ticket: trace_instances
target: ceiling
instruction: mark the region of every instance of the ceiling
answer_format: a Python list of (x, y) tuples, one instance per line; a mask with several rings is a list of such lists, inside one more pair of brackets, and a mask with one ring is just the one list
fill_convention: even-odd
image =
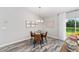
[[(0, 10), (0, 17), (2, 17), (6, 19), (7, 18), (11, 18), (15, 16), (17, 18), (18, 17), (19, 18), (24, 18), (29, 16), (33, 17), (29, 14), (33, 13), (31, 14), (35, 16), (37, 15), (38, 17), (40, 12), (40, 16), (44, 19), (46, 19), (54, 16), (60, 13), (66, 12), (70, 12), (71, 14), (71, 11), (75, 10), (79, 10), (79, 7), (41, 7), (39, 10), (39, 7), (1, 7)], [(73, 15), (76, 14), (74, 15), (79, 15), (79, 12), (75, 12), (77, 13), (73, 13)], [(71, 17), (72, 14), (67, 15), (69, 16), (70, 15)], [(20, 16), (21, 16), (22, 17), (20, 17)]]
[(50, 17), (60, 13), (72, 11), (78, 9), (79, 9), (79, 7), (40, 7), (42, 8), (36, 7), (27, 7), (28, 10), (33, 13), (37, 15), (39, 15), (40, 12), (41, 17)]

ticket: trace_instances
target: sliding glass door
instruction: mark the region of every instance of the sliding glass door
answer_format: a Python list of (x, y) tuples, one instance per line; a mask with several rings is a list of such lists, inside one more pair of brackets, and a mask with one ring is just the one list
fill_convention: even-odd
[(79, 32), (79, 18), (69, 18), (68, 20), (67, 18), (66, 25), (66, 35), (69, 36), (73, 33), (75, 32)]
[(76, 21), (75, 26), (75, 31), (79, 33), (79, 18), (75, 18), (77, 19), (74, 21)]

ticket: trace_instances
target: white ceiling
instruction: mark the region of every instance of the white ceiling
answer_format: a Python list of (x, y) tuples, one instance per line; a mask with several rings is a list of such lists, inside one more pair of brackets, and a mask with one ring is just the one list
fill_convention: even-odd
[(39, 15), (39, 11), (40, 11), (40, 15), (43, 17), (50, 17), (55, 15), (59, 13), (72, 11), (73, 10), (79, 9), (79, 7), (41, 7), (40, 9), (37, 7), (27, 7), (28, 10), (33, 13), (37, 15)]
[[(72, 11), (77, 9), (79, 9), (79, 7), (41, 7), (40, 10), (39, 9), (38, 7), (2, 7), (0, 8), (0, 17), (6, 18), (5, 17), (8, 18), (8, 17), (18, 16), (18, 17), (21, 16), (22, 17), (23, 16), (23, 17), (26, 17), (27, 15), (30, 15), (31, 12), (32, 14), (37, 15), (39, 16), (39, 11), (40, 11), (40, 15), (41, 15), (41, 17), (43, 17), (45, 20), (47, 18), (53, 17), (54, 15), (57, 15), (58, 13), (62, 13), (62, 12), (69, 12), (69, 11)], [(79, 15), (79, 14), (76, 14), (79, 13), (79, 12), (76, 12), (75, 14)], [(72, 14), (69, 14), (72, 15)], [(26, 15), (26, 14), (28, 14)], [(4, 17), (4, 16), (6, 16)], [(69, 15), (68, 15), (69, 16)]]

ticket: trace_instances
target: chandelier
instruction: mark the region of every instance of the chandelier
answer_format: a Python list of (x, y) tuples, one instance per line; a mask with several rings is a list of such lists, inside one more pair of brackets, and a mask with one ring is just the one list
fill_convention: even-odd
[(42, 18), (40, 13), (41, 11), (41, 7), (38, 7), (39, 11), (39, 20), (35, 20), (39, 23), (43, 23), (44, 22)]
[(44, 22), (42, 17), (41, 16), (40, 11), (41, 7), (38, 7), (38, 13), (39, 19), (31, 21), (27, 20), (25, 22), (27, 27), (34, 27), (40, 23), (43, 23)]

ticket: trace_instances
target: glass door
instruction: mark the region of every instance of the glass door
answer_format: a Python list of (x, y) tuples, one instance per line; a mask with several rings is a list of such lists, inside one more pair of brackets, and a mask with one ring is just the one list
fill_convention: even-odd
[(66, 35), (67, 37), (71, 35), (73, 34), (71, 33), (77, 32), (78, 34), (79, 30), (79, 18), (70, 18), (66, 20)]

